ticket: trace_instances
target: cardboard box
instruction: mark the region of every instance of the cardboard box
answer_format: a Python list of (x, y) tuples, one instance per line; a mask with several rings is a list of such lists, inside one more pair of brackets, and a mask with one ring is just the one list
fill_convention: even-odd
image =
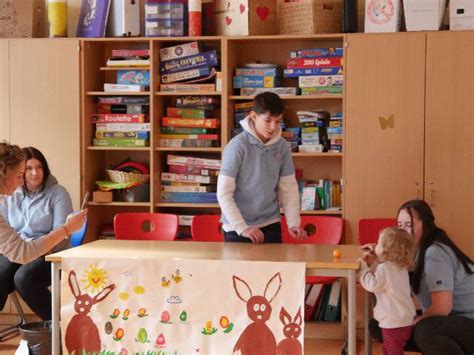
[(45, 0), (0, 0), (0, 37), (5, 38), (38, 37), (43, 37), (45, 34)]
[(113, 201), (113, 195), (112, 191), (94, 191), (93, 194), (93, 202), (98, 203), (109, 203)]
[(404, 0), (404, 12), (407, 31), (438, 30), (439, 30), (442, 22), (446, 5), (446, 0)]
[(463, 30), (474, 29), (474, 2), (471, 0), (450, 0), (450, 30)]
[(232, 36), (243, 35), (268, 35), (277, 34), (276, 9), (276, 0), (248, 0), (238, 1), (216, 0), (214, 4), (214, 16), (216, 28), (216, 35), (223, 35)]
[(365, 2), (365, 32), (396, 32), (400, 30), (401, 14), (401, 1), (397, 0), (379, 1), (374, 0)]

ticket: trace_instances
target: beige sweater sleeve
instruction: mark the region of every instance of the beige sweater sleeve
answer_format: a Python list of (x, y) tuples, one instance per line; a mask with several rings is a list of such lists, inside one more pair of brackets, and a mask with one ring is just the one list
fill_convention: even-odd
[(13, 262), (23, 264), (30, 262), (45, 254), (60, 242), (66, 237), (66, 233), (61, 229), (56, 230), (40, 238), (34, 240), (28, 241), (23, 240), (19, 234), (12, 228), (11, 228), (0, 213), (0, 253)]

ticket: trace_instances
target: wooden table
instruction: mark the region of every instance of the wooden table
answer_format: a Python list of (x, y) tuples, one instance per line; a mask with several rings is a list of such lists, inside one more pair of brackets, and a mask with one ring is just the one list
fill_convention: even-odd
[(356, 355), (356, 272), (359, 267), (356, 260), (361, 254), (358, 245), (338, 245), (337, 247), (341, 252), (341, 258), (333, 258), (332, 253), (336, 247), (327, 245), (279, 244), (260, 244), (205, 242), (180, 242), (108, 240), (101, 240), (46, 256), (46, 260), (52, 262), (52, 355), (60, 354), (59, 320), (60, 310), (60, 272), (62, 260), (70, 258), (135, 259), (152, 259), (161, 260), (184, 259), (219, 260), (239, 260), (281, 262), (306, 262), (306, 275), (346, 277), (348, 282), (348, 355)]

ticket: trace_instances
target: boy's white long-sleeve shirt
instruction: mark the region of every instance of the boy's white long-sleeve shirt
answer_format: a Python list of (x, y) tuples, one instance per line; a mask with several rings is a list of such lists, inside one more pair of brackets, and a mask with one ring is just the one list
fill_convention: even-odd
[(391, 262), (385, 262), (378, 265), (374, 273), (370, 269), (366, 263), (362, 261), (359, 273), (359, 280), (364, 289), (375, 294), (377, 299), (377, 303), (374, 309), (374, 318), (379, 321), (380, 328), (395, 328), (404, 327), (412, 325), (416, 314), (416, 310), (411, 297), (409, 277), (407, 270)]
[[(232, 174), (222, 173), (218, 176), (217, 193), (217, 197), (223, 214), (227, 222), (223, 224), (224, 231), (235, 231), (239, 234), (251, 226), (258, 228), (280, 221), (279, 212), (271, 218), (250, 225), (246, 222), (242, 212), (239, 208), (235, 200), (235, 194), (237, 187), (236, 176), (229, 176), (234, 174)], [(287, 175), (278, 177), (277, 192), (277, 198), (282, 206), (287, 222), (288, 227), (300, 227), (300, 209), (299, 192), (298, 187), (294, 173)], [(247, 118), (240, 122), (244, 129), (264, 146), (271, 146), (280, 140), (281, 136), (281, 131), (267, 143), (263, 144), (256, 134), (250, 120)], [(254, 191), (256, 198), (260, 191)], [(289, 159), (292, 159), (290, 154)]]

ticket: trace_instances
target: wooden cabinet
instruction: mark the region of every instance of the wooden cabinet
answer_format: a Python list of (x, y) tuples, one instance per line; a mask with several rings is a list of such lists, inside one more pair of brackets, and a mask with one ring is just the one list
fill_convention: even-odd
[[(398, 34), (348, 35), (346, 97), (346, 146), (344, 175), (346, 179), (345, 199), (346, 243), (358, 243), (357, 225), (360, 218), (389, 217), (395, 215), (399, 206), (406, 200), (422, 197), (432, 206), (438, 225), (446, 230), (455, 243), (470, 256), (474, 256), (474, 244), (471, 237), (474, 217), (473, 168), (474, 61), (474, 31), (457, 32), (403, 33)], [(393, 129), (386, 121), (393, 114)]]
[(52, 172), (69, 192), (75, 207), (78, 208), (80, 203), (79, 188), (80, 175), (79, 164), (80, 159), (79, 130), (80, 95), (79, 90), (79, 41), (75, 39), (54, 40), (46, 39), (18, 39), (9, 41), (10, 111), (10, 141), (21, 146), (35, 146), (45, 154)]
[(472, 258), (474, 258), (473, 222), (474, 218), (474, 147), (473, 143), (474, 129), (474, 31), (456, 33), (452, 32), (427, 33), (426, 90), (425, 145), (425, 199), (431, 206), (434, 212), (437, 224), (446, 230), (448, 234), (461, 249)]
[(356, 34), (347, 36), (348, 46), (346, 50), (347, 66), (346, 80), (345, 141), (345, 192), (346, 244), (358, 243), (358, 222), (361, 218), (384, 217), (394, 216), (401, 202), (423, 196), (423, 177), (424, 104), (425, 92), (425, 34), (421, 33), (386, 34)]

